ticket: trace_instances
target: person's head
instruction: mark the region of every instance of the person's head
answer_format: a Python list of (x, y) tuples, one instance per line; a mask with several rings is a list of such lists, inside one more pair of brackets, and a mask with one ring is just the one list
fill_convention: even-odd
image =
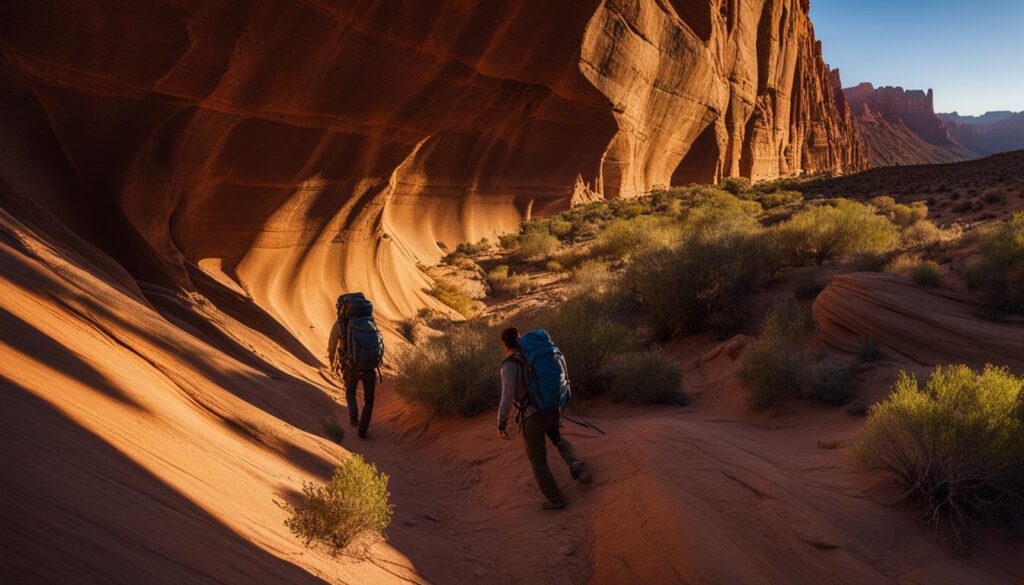
[(503, 330), (500, 337), (506, 353), (510, 355), (516, 351), (517, 351), (519, 343), (519, 332), (517, 328), (514, 327), (510, 327)]

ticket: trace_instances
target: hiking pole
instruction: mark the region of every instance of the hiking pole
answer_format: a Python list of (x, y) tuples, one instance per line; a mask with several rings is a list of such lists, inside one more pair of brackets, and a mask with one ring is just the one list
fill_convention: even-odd
[(581, 420), (578, 421), (570, 417), (566, 414), (562, 415), (565, 419), (577, 425), (585, 428), (589, 428), (603, 435), (607, 434), (606, 432), (594, 425), (582, 417), (573, 406), (573, 411)]

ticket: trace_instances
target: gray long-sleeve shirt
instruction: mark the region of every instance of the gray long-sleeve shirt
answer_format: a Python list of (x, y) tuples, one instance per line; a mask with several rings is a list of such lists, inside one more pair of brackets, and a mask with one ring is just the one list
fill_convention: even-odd
[(337, 361), (340, 360), (339, 350), (344, 350), (344, 345), (345, 341), (340, 326), (340, 320), (336, 320), (330, 331), (328, 346), (328, 360), (331, 367), (335, 367)]
[[(500, 431), (506, 427), (512, 407), (517, 401), (521, 403), (526, 401), (526, 383), (525, 372), (521, 363), (513, 359), (503, 361), (500, 369), (502, 388), (497, 420), (497, 426)], [(524, 418), (534, 414), (539, 411), (531, 404), (527, 404), (523, 414)], [(523, 359), (520, 354), (519, 359)]]

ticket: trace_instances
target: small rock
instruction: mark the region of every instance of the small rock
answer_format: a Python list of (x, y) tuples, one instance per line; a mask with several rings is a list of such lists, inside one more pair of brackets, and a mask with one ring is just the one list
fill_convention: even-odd
[(423, 519), (433, 522), (439, 522), (439, 519), (431, 514), (427, 513), (425, 513), (421, 515)]
[(411, 527), (415, 526), (415, 522), (410, 519), (406, 519), (403, 521), (403, 525), (410, 527)]
[(560, 555), (565, 556), (569, 556), (573, 555), (575, 551), (575, 546), (567, 544), (559, 547), (557, 551)]

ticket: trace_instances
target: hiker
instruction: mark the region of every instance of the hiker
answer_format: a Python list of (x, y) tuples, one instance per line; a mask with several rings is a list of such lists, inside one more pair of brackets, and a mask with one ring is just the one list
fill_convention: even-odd
[[(328, 347), (328, 356), (332, 373), (341, 373), (345, 389), (351, 427), (358, 427), (358, 436), (366, 439), (373, 409), (376, 383), (384, 353), (383, 338), (373, 319), (373, 304), (361, 293), (348, 293), (340, 296), (336, 302), (337, 318), (330, 332)], [(360, 380), (363, 385), (364, 405), (361, 419), (357, 401), (356, 390)]]
[[(560, 409), (568, 403), (569, 387), (564, 360), (546, 332), (542, 330), (530, 331), (521, 338), (517, 328), (511, 327), (501, 332), (501, 339), (506, 355), (501, 365), (502, 390), (497, 421), (498, 435), (505, 440), (512, 439), (506, 429), (513, 403), (517, 409), (516, 421), (520, 425), (526, 452), (539, 488), (547, 500), (540, 505), (545, 511), (565, 508), (565, 501), (548, 465), (545, 438), (549, 438), (569, 467), (572, 478), (582, 483), (590, 482), (592, 476), (569, 442), (560, 435)], [(528, 354), (533, 362), (526, 360)]]

